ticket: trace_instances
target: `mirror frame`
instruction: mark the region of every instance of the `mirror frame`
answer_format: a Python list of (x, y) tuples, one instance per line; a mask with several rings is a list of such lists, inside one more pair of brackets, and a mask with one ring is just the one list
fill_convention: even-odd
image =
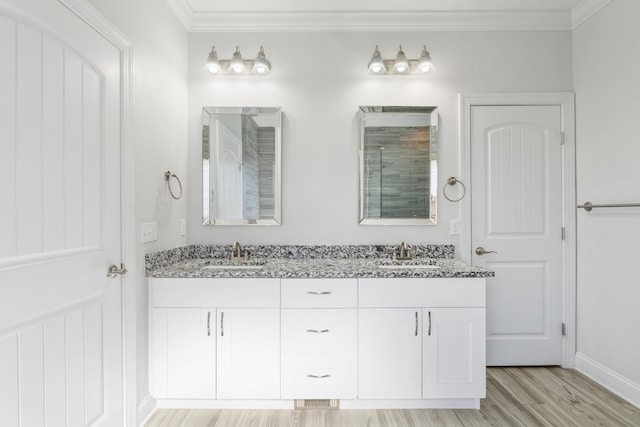
[[(201, 148), (203, 165), (201, 185), (202, 183), (203, 204), (202, 208), (203, 220), (203, 225), (281, 225), (281, 189), (282, 185), (281, 180), (282, 154), (282, 114), (281, 107), (226, 107), (204, 106), (202, 112), (202, 139)], [(212, 115), (257, 115), (263, 115), (272, 114), (275, 120), (274, 163), (274, 213), (273, 217), (267, 218), (250, 219), (246, 218), (213, 218), (210, 213), (208, 219), (205, 215), (204, 203), (207, 199), (211, 206), (211, 195), (209, 191), (205, 196), (204, 175), (204, 155), (205, 133), (205, 126), (210, 126), (212, 119)], [(209, 173), (211, 173), (211, 167), (209, 164)], [(211, 155), (209, 155), (209, 163), (211, 160)], [(211, 144), (208, 149), (211, 150)]]
[[(438, 131), (439, 124), (438, 113), (438, 108), (434, 106), (360, 106), (358, 114), (359, 122), (359, 136), (358, 140), (359, 162), (358, 172), (359, 184), (359, 225), (437, 225), (437, 211), (438, 181), (437, 177)], [(402, 114), (408, 117), (419, 115), (427, 115), (430, 129), (429, 163), (430, 179), (427, 200), (435, 200), (430, 208), (428, 218), (373, 218), (365, 217), (365, 180), (363, 175), (365, 171), (364, 165), (365, 159), (364, 147), (365, 129), (367, 114), (375, 114), (381, 117), (385, 114), (394, 115)]]

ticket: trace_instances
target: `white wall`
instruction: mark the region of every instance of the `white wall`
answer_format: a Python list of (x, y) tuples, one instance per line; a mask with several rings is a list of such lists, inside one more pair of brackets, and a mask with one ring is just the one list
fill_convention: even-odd
[[(575, 30), (573, 38), (577, 133), (577, 197), (579, 202), (608, 203), (640, 202), (640, 170), (637, 163), (640, 158), (640, 143), (638, 139), (638, 116), (640, 112), (640, 85), (637, 80), (640, 67), (640, 27), (636, 24), (640, 13), (640, 3), (636, 0), (615, 0), (596, 15)], [(640, 334), (636, 331), (640, 321), (640, 288), (636, 266), (640, 257), (640, 208), (594, 210), (590, 213), (578, 209), (577, 216), (578, 233), (577, 364), (580, 369), (622, 394), (640, 407)]]
[(135, 183), (126, 183), (135, 186), (136, 200), (136, 235), (140, 236), (139, 225), (144, 222), (158, 222), (158, 241), (143, 245), (138, 242), (136, 250), (136, 272), (138, 328), (137, 335), (137, 387), (138, 403), (148, 395), (148, 358), (147, 351), (148, 329), (148, 289), (143, 267), (144, 253), (185, 245), (186, 237), (179, 236), (179, 218), (186, 218), (186, 197), (178, 201), (171, 199), (164, 180), (164, 171), (170, 170), (186, 181), (187, 56), (188, 42), (186, 31), (172, 13), (164, 1), (150, 0), (89, 0), (102, 14), (124, 34), (133, 47), (133, 66), (134, 70), (133, 89), (133, 139), (135, 155)]
[[(243, 244), (274, 243), (303, 244), (355, 244), (378, 243), (399, 244), (403, 239), (411, 243), (458, 243), (458, 238), (449, 234), (449, 220), (459, 217), (459, 205), (439, 199), (437, 226), (409, 227), (358, 226), (357, 111), (359, 105), (436, 105), (440, 110), (439, 193), (448, 176), (459, 176), (458, 92), (572, 91), (571, 34), (567, 32), (430, 32), (246, 33), (190, 33), (189, 38), (189, 114), (188, 118), (189, 152), (189, 243), (229, 244), (236, 240)], [(282, 227), (203, 227), (201, 219), (200, 113), (203, 106), (244, 106), (281, 106), (283, 111), (283, 192)], [(214, 77), (201, 70), (212, 44), (216, 45), (220, 58), (229, 59), (238, 44), (245, 58), (253, 58), (262, 44), (273, 68), (270, 77)], [(366, 67), (377, 44), (385, 58), (394, 58), (400, 43), (410, 59), (418, 57), (424, 43), (430, 51), (437, 71), (427, 77), (402, 77), (368, 76)]]

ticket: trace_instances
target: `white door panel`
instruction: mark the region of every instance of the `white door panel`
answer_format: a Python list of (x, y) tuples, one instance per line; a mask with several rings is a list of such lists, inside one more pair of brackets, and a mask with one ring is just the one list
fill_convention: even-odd
[[(495, 270), (496, 276), (487, 280), (487, 365), (538, 365), (562, 363), (562, 171), (561, 116), (560, 106), (543, 106), (473, 106), (471, 110), (472, 206), (472, 263)], [(475, 250), (480, 247), (490, 252), (479, 256)]]
[(107, 279), (108, 266), (121, 262), (120, 155), (120, 52), (58, 1), (28, 0), (0, 0), (0, 99), (0, 236), (0, 384), (0, 425), (119, 425), (123, 423), (122, 391), (121, 278)]

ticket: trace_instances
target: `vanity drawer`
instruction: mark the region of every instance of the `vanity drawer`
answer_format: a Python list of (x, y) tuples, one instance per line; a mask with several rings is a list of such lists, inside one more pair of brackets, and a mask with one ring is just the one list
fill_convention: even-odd
[(316, 398), (349, 399), (357, 398), (357, 309), (282, 309), (281, 313), (282, 341), (282, 375), (281, 396), (285, 399), (312, 399)]
[(387, 307), (391, 308), (412, 307), (486, 307), (486, 286), (484, 278), (404, 278), (400, 279), (394, 278), (364, 278), (359, 280), (359, 307), (364, 308)]
[(150, 282), (150, 303), (152, 307), (206, 307), (279, 308), (280, 296), (279, 279), (209, 278), (152, 278)]
[(281, 282), (281, 306), (284, 308), (332, 308), (357, 307), (357, 279), (283, 279)]

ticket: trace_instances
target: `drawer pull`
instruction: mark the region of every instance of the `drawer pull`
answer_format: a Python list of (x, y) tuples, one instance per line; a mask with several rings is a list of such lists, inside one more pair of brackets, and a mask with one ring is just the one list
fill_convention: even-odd
[(432, 324), (431, 317), (431, 311), (429, 311), (428, 314), (428, 336), (431, 336), (431, 328)]
[(419, 322), (418, 317), (418, 313), (416, 310), (415, 315), (415, 335), (417, 338), (418, 334), (418, 328)]
[(224, 337), (224, 312), (221, 312), (221, 337)]
[(311, 333), (326, 333), (331, 332), (327, 329), (318, 330), (314, 329), (307, 329), (306, 332)]
[(327, 378), (331, 376), (330, 374), (319, 375), (309, 374), (306, 376), (309, 378)]
[(322, 291), (320, 292), (316, 291), (308, 291), (307, 294), (310, 295), (329, 295), (333, 292), (329, 291)]
[(209, 336), (211, 335), (210, 330), (210, 322), (211, 312), (209, 311), (207, 315), (207, 336)]

